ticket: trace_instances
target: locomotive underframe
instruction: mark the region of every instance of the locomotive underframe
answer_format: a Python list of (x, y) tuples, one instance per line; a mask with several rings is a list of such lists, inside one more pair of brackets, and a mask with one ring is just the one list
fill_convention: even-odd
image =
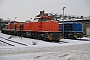
[(18, 36), (31, 38), (40, 39), (48, 41), (59, 41), (62, 37), (62, 32), (53, 32), (41, 31), (40, 32), (34, 31), (27, 31), (19, 30), (21, 31), (13, 30), (2, 30), (1, 32), (5, 34), (13, 35), (17, 35)]
[[(15, 35), (20, 36), (31, 38), (39, 39), (51, 41), (60, 41), (58, 40), (62, 39), (62, 35), (63, 33), (61, 32), (49, 32), (41, 31), (43, 32), (31, 31), (25, 31), (21, 30), (23, 31), (19, 31), (15, 30), (17, 31), (13, 30), (2, 30), (1, 32), (5, 34)], [(83, 38), (83, 32), (64, 32), (64, 37), (66, 40), (66, 38), (71, 39)]]
[(79, 38), (83, 38), (83, 32), (64, 32), (64, 38), (75, 39)]

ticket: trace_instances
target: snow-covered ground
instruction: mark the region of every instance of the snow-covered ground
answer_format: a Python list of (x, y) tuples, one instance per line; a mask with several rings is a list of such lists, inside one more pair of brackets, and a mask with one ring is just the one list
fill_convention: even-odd
[[(21, 43), (28, 45), (26, 46), (22, 45), (8, 41), (1, 38), (0, 39), (1, 40), (2, 40), (9, 43), (14, 45), (15, 46), (10, 46), (4, 43), (0, 42), (0, 60), (90, 60), (90, 50), (89, 52), (90, 48), (90, 38), (85, 37), (80, 40), (80, 39), (75, 40), (69, 39), (61, 39), (59, 43), (53, 42), (48, 42), (40, 40), (35, 39), (27, 38), (22, 37), (22, 38), (18, 36), (12, 36), (11, 40), (10, 38), (9, 40), (10, 40)], [(12, 35), (8, 35), (0, 33), (0, 37), (2, 37), (7, 39)], [(33, 45), (33, 42), (37, 43), (35, 44), (37, 45)]]
[[(10, 38), (9, 40), (10, 40), (22, 43), (26, 44), (28, 46), (23, 46), (16, 43), (15, 43), (8, 41), (5, 40), (6, 42), (16, 45), (12, 47), (37, 47), (50, 46), (63, 46), (72, 45), (85, 44), (89, 43), (88, 39), (89, 41), (90, 39), (90, 38), (87, 38), (85, 37), (80, 40), (81, 39), (76, 40), (68, 39), (61, 39), (60, 42), (57, 43), (53, 42), (48, 42), (40, 40), (35, 39), (27, 38), (16, 36), (12, 36), (11, 40)], [(0, 33), (0, 37), (2, 37), (7, 39), (12, 35), (8, 35)], [(35, 44), (37, 45), (33, 45), (33, 42), (37, 43)], [(1, 47), (0, 48), (2, 48), (7, 47), (5, 46)], [(2, 39), (3, 38), (0, 38), (1, 41)], [(4, 40), (5, 39), (3, 39), (3, 40)]]

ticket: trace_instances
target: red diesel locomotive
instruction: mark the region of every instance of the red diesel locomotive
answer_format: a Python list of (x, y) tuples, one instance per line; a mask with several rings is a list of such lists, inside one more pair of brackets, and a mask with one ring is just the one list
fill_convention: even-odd
[(34, 20), (34, 22), (14, 22), (16, 21), (12, 22), (6, 26), (6, 29), (2, 29), (2, 32), (7, 34), (16, 35), (20, 36), (33, 38), (38, 39), (46, 40), (51, 41), (59, 41), (62, 37), (62, 32), (61, 34), (62, 30), (60, 30), (59, 25), (59, 23), (52, 18), (48, 16), (44, 16), (40, 17), (36, 17)]

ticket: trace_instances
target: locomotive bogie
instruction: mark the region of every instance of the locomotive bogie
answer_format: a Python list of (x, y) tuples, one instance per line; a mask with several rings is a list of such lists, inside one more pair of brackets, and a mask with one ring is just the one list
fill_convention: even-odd
[(79, 38), (83, 38), (83, 33), (81, 32), (76, 32), (75, 34), (74, 32), (74, 37), (75, 39)]

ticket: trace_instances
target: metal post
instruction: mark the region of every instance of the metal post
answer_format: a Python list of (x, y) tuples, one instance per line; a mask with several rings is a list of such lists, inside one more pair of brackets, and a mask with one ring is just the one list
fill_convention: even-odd
[[(18, 17), (15, 17), (14, 22), (14, 29), (17, 29), (15, 27), (15, 19)], [(17, 30), (15, 30), (15, 31), (16, 31)]]
[(64, 38), (64, 9), (67, 7), (63, 7), (62, 11), (63, 9), (63, 40)]

